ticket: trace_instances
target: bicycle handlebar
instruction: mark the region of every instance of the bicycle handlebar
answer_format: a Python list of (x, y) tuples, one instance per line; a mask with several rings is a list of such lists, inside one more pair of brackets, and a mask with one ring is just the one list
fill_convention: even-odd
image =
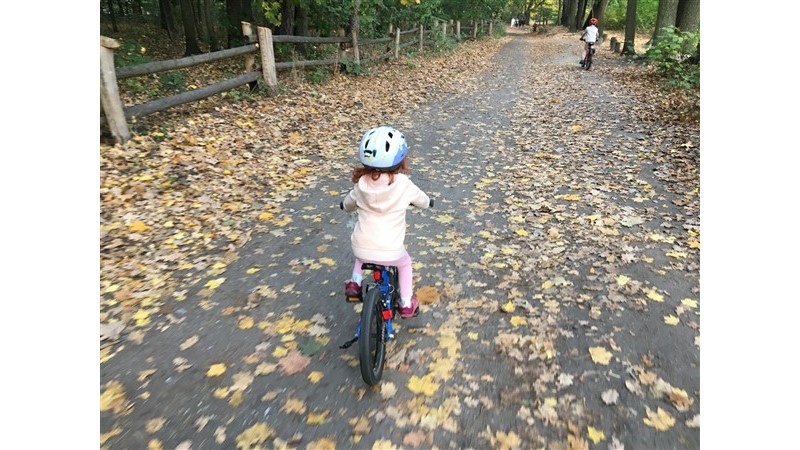
[[(432, 208), (434, 207), (434, 199), (432, 198), (430, 198), (429, 207)], [(344, 209), (343, 201), (340, 201), (340, 205), (339, 205), (341, 210), (345, 210)]]

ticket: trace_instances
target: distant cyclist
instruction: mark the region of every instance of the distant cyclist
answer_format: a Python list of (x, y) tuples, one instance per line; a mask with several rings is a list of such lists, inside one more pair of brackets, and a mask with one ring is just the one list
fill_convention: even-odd
[(587, 55), (590, 50), (591, 52), (591, 46), (596, 43), (599, 32), (597, 26), (598, 22), (597, 18), (591, 18), (588, 25), (585, 29), (580, 39), (580, 40), (585, 42), (585, 47), (583, 52), (581, 61), (580, 62), (581, 66), (584, 66)]

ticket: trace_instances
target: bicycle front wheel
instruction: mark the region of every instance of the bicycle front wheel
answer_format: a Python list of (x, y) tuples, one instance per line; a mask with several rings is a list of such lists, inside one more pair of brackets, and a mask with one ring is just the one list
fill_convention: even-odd
[(359, 353), (361, 374), (364, 382), (371, 386), (377, 384), (381, 379), (385, 361), (385, 350), (386, 338), (385, 323), (382, 316), (381, 293), (378, 288), (372, 288), (364, 300), (361, 316), (361, 333), (359, 339)]
[(592, 59), (593, 59), (592, 55), (593, 49), (592, 50), (591, 46), (587, 52), (587, 56), (585, 62), (585, 70), (589, 70), (592, 64)]

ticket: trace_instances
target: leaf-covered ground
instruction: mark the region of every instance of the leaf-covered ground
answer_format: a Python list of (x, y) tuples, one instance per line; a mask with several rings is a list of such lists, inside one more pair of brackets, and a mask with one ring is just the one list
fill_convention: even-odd
[[(238, 104), (212, 103), (158, 116), (164, 137), (144, 136), (123, 147), (102, 146), (101, 287), (101, 446), (105, 448), (699, 448), (699, 128), (681, 115), (681, 97), (657, 89), (646, 69), (628, 64), (599, 50), (593, 71), (579, 71), (577, 35), (558, 32), (543, 36), (517, 36), (466, 43), (453, 56), (384, 66), (368, 77), (338, 78), (323, 86), (303, 87), (276, 98)], [(381, 385), (367, 389), (360, 378), (356, 349), (337, 348), (355, 333), (358, 308), (344, 303), (341, 291), (353, 265), (348, 241), (353, 219), (338, 209), (338, 201), (351, 187), (349, 176), (361, 131), (384, 122), (400, 128), (410, 141), (413, 180), (436, 199), (436, 209), (410, 212), (406, 245), (414, 261), (416, 291), (423, 305), (420, 317), (400, 322)]]

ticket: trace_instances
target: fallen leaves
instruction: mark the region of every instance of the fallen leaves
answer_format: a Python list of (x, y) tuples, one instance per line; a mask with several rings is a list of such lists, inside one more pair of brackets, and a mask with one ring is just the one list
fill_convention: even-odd
[(433, 381), (432, 375), (426, 375), (421, 378), (414, 375), (409, 380), (407, 386), (410, 391), (416, 394), (423, 394), (429, 397), (433, 395), (439, 388), (439, 384)]
[(218, 376), (222, 374), (226, 371), (226, 365), (223, 363), (218, 363), (210, 366), (206, 374), (207, 377), (213, 377)]
[(274, 431), (265, 422), (260, 422), (248, 428), (236, 437), (236, 449), (249, 450), (256, 449), (264, 442), (275, 435)]
[(603, 347), (590, 347), (589, 351), (592, 361), (598, 364), (604, 365), (608, 365), (613, 354), (609, 352)]
[(100, 394), (100, 411), (111, 411), (118, 414), (125, 410), (127, 404), (124, 387), (119, 381), (111, 381), (106, 385), (106, 389)]
[(278, 366), (280, 366), (281, 370), (284, 375), (291, 375), (302, 372), (307, 367), (311, 360), (309, 356), (304, 356), (300, 351), (292, 351), (278, 361)]
[(675, 423), (675, 419), (668, 413), (659, 407), (655, 413), (647, 407), (646, 412), (647, 416), (643, 420), (645, 424), (660, 431), (668, 431)]
[(426, 305), (430, 305), (439, 301), (440, 297), (439, 293), (434, 286), (424, 286), (416, 289), (416, 296), (420, 304)]

